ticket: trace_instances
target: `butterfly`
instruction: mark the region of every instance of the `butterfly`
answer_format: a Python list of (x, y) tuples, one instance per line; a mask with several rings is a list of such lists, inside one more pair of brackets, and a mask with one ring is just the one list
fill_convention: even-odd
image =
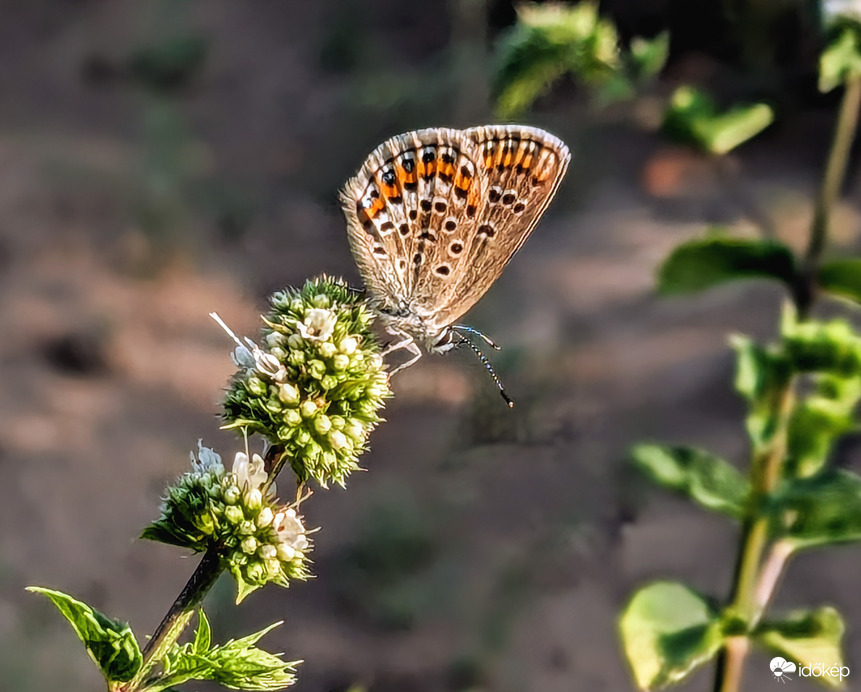
[(392, 370), (390, 375), (413, 364), (422, 356), (422, 347), (432, 353), (442, 353), (467, 344), (481, 358), (509, 406), (513, 405), (487, 359), (467, 336), (475, 333), (496, 349), (496, 344), (476, 330), (456, 323), (486, 292), (531, 233), (556, 192), (570, 162), (570, 151), (560, 139), (538, 128), (513, 125), (491, 125), (463, 130), (436, 128), (407, 132), (387, 140), (370, 154), (356, 175), (347, 182), (340, 197), (347, 224), (350, 247), (369, 296), (369, 305), (395, 340), (384, 351), (384, 355), (403, 348), (413, 357)]

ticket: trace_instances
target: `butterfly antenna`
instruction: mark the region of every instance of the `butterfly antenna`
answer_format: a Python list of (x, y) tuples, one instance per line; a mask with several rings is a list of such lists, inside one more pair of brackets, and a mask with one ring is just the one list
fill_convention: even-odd
[(489, 361), (478, 347), (465, 337), (462, 337), (457, 346), (468, 345), (478, 357), (488, 372), (498, 388), (501, 395), (507, 404), (509, 408), (514, 408), (514, 401), (509, 397), (500, 379)]
[(465, 325), (456, 325), (452, 328), (459, 331), (464, 331), (478, 336), (494, 349), (498, 351), (502, 348), (494, 342), (487, 336), (479, 330), (469, 326)]

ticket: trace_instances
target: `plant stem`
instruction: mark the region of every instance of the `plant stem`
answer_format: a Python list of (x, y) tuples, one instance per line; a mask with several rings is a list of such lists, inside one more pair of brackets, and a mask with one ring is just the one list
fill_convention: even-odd
[[(176, 642), (190, 621), (194, 611), (198, 607), (224, 570), (222, 559), (221, 547), (215, 545), (206, 551), (197, 567), (143, 649), (143, 663), (137, 676), (127, 684), (119, 688), (120, 692), (134, 692), (140, 688), (155, 665), (159, 663), (172, 644)], [(273, 445), (267, 450), (264, 461), (269, 476), (265, 488), (270, 485), (284, 464), (283, 445)]]
[[(748, 631), (755, 627), (769, 603), (792, 551), (788, 546), (779, 542), (772, 546), (764, 562), (763, 556), (768, 545), (768, 520), (762, 511), (762, 503), (774, 489), (780, 477), (780, 468), (785, 456), (787, 426), (793, 403), (793, 382), (788, 381), (777, 398), (778, 427), (768, 449), (754, 459), (751, 466), (752, 496), (748, 516), (744, 522), (736, 566), (730, 609), (743, 619)], [(818, 266), (827, 244), (831, 209), (843, 185), (850, 149), (856, 132), (861, 101), (861, 77), (855, 77), (846, 82), (833, 138), (817, 200), (808, 244), (793, 294), (796, 311), (800, 320), (807, 319), (815, 297)], [(729, 639), (718, 657), (714, 686), (714, 692), (738, 692), (749, 647), (748, 637), (741, 635)]]
[[(768, 517), (762, 510), (763, 503), (774, 489), (780, 477), (780, 467), (785, 457), (787, 428), (793, 404), (793, 383), (790, 379), (783, 387), (777, 398), (777, 428), (767, 448), (755, 456), (751, 466), (752, 496), (743, 526), (729, 609), (744, 620), (748, 631), (753, 630), (763, 613), (759, 598), (760, 571), (763, 555), (768, 542)], [(740, 688), (744, 662), (749, 648), (747, 636), (741, 635), (728, 640), (718, 659), (714, 685), (714, 692), (737, 692)]]
[(817, 266), (826, 246), (830, 219), (831, 210), (843, 185), (850, 150), (856, 132), (861, 101), (861, 77), (853, 77), (846, 82), (833, 138), (816, 204), (808, 246), (804, 257), (800, 279), (800, 284), (796, 288), (795, 300), (800, 319), (804, 319), (808, 314), (815, 295)]

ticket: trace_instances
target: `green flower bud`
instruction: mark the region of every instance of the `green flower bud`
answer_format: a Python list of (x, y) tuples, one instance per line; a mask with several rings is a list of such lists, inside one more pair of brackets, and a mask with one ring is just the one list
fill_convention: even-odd
[(283, 411), (283, 420), (285, 425), (293, 427), (294, 426), (298, 426), (302, 421), (302, 417), (298, 410), (292, 409), (287, 409)]
[(364, 439), (365, 433), (364, 426), (354, 419), (350, 419), (344, 426), (343, 430), (346, 435), (355, 442), (360, 442)]
[(325, 375), (320, 381), (320, 385), (323, 389), (327, 391), (332, 389), (338, 385), (338, 380), (336, 376), (330, 375)]
[(243, 552), (249, 555), (253, 555), (258, 548), (258, 543), (257, 539), (253, 536), (247, 536), (240, 542), (240, 547)]
[(353, 337), (346, 337), (339, 342), (338, 348), (342, 354), (350, 355), (354, 353), (358, 346), (357, 340)]
[(341, 432), (337, 430), (334, 430), (330, 432), (328, 437), (331, 447), (336, 450), (340, 450), (346, 448), (349, 444), (347, 437)]
[(333, 357), (332, 362), (332, 366), (335, 370), (340, 372), (348, 369), (350, 365), (350, 360), (349, 356), (342, 354), (338, 354)]
[(322, 435), (326, 435), (331, 429), (332, 425), (328, 417), (323, 414), (321, 414), (314, 419), (314, 427), (317, 432)]
[(333, 343), (326, 341), (327, 342), (320, 343), (318, 349), (321, 356), (328, 359), (336, 355), (338, 351), (336, 347)]
[(277, 577), (281, 574), (282, 570), (280, 562), (275, 557), (264, 562), (267, 574), (271, 578)]
[(271, 560), (277, 557), (277, 552), (275, 546), (268, 544), (263, 544), (258, 547), (258, 554), (266, 560)]
[(316, 403), (310, 400), (306, 400), (300, 405), (299, 410), (303, 418), (310, 418), (317, 413), (317, 407)]
[(274, 517), (274, 513), (270, 507), (263, 507), (258, 514), (256, 520), (256, 525), (260, 528), (264, 528), (270, 525)]
[(268, 386), (259, 378), (255, 376), (251, 376), (246, 381), (246, 386), (249, 392), (250, 393), (255, 396), (261, 396), (267, 392)]
[(255, 523), (251, 521), (245, 520), (240, 523), (238, 529), (241, 535), (252, 535), (256, 532), (256, 528)]
[(276, 331), (272, 331), (267, 334), (265, 338), (266, 345), (271, 348), (274, 356), (274, 348), (283, 348), (287, 341), (284, 335)]
[(304, 340), (300, 334), (294, 333), (287, 338), (287, 344), (290, 349), (296, 350), (301, 349), (304, 345)]
[(244, 499), (246, 508), (249, 510), (254, 511), (259, 510), (262, 506), (262, 492), (258, 489), (254, 488), (246, 492)]
[(276, 547), (277, 555), (278, 559), (284, 562), (289, 562), (293, 560), (296, 555), (295, 549), (291, 546), (285, 543), (279, 543)]
[(299, 429), (294, 437), (294, 441), (298, 446), (303, 447), (307, 446), (311, 440), (311, 434), (307, 430), (303, 429)]
[(237, 525), (244, 521), (244, 514), (241, 508), (236, 505), (231, 505), (225, 508), (224, 515), (225, 519), (229, 522)]
[(306, 361), (306, 357), (304, 351), (300, 350), (292, 350), (289, 355), (289, 363), (296, 367), (303, 365)]
[(312, 303), (315, 307), (320, 308), (327, 308), (330, 306), (330, 302), (328, 296), (321, 293), (312, 298)]
[(300, 393), (297, 387), (288, 383), (280, 384), (278, 396), (280, 400), (284, 403), (292, 406), (298, 404), (300, 400)]
[(337, 415), (332, 415), (334, 416), (329, 416), (330, 421), (333, 428), (337, 430), (342, 430), (346, 423), (345, 419), (341, 416)]
[(326, 368), (325, 363), (317, 359), (314, 359), (307, 363), (307, 371), (310, 376), (318, 380), (322, 378), (326, 373)]

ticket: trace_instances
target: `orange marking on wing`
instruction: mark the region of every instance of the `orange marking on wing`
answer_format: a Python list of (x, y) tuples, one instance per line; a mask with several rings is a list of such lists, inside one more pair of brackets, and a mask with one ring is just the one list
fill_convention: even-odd
[(385, 207), (385, 201), (381, 198), (375, 198), (371, 207), (364, 209), (364, 213), (366, 214), (369, 219), (373, 220), (376, 215)]
[(479, 209), (480, 205), (480, 199), (477, 188), (473, 188), (470, 192), (467, 201), (467, 206), (474, 206)]
[(515, 166), (522, 165), (525, 156), (527, 151), (527, 143), (521, 142), (517, 149), (516, 154), (512, 163)]
[(504, 151), (502, 146), (498, 146), (496, 150), (496, 154), (494, 158), (494, 166), (498, 166), (502, 163), (503, 159)]
[(439, 175), (444, 176), (452, 177), (455, 171), (455, 166), (451, 163), (443, 163), (439, 168)]
[(506, 168), (509, 168), (512, 164), (512, 158), (513, 160), (512, 152), (510, 144), (504, 148), (504, 157), (502, 165)]
[(463, 175), (459, 172), (455, 180), (455, 184), (456, 188), (464, 192), (468, 191), (472, 184), (472, 176), (467, 175)]
[(396, 175), (402, 189), (404, 184), (408, 183), (412, 184), (417, 182), (417, 175), (415, 167), (409, 173), (402, 165), (396, 165), (395, 168)]
[(485, 168), (490, 169), (493, 165), (493, 147), (492, 142), (487, 142), (485, 145), (483, 159)]

